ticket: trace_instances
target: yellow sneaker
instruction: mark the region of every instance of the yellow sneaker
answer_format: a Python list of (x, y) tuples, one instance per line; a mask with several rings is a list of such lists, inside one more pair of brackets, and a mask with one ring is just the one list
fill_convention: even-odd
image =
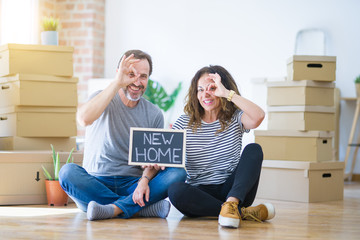
[(261, 222), (267, 220), (272, 219), (275, 215), (275, 210), (274, 206), (270, 203), (265, 203), (257, 206), (251, 207), (246, 207), (248, 208), (243, 207), (241, 210), (241, 218), (244, 220), (249, 220)]
[(223, 227), (234, 228), (238, 228), (239, 226), (241, 217), (238, 208), (238, 203), (236, 202), (226, 202), (222, 204), (222, 206), (221, 211), (218, 219), (219, 225)]

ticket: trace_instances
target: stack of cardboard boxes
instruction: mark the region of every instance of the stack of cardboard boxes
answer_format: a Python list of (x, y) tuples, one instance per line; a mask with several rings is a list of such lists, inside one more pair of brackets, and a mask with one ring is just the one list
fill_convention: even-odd
[[(56, 150), (62, 152), (66, 157), (71, 149), (76, 147), (76, 137), (77, 133), (76, 120), (77, 96), (77, 79), (73, 77), (73, 48), (62, 46), (29, 45), (15, 44), (7, 44), (0, 47), (0, 174), (1, 178), (0, 185), (0, 204), (17, 204), (46, 203), (46, 196), (41, 165), (45, 165), (48, 169), (52, 169), (52, 162), (50, 148), (51, 143)], [(82, 154), (74, 153), (75, 162), (81, 162)]]
[(272, 199), (311, 202), (335, 200), (343, 199), (343, 162), (333, 161), (332, 139), (335, 129), (335, 113), (334, 100), (336, 57), (326, 56), (301, 56), (295, 55), (287, 61), (288, 73), (287, 82), (268, 82), (268, 131), (255, 131), (255, 142), (262, 146), (264, 153), (264, 162), (259, 186), (258, 197)]
[(73, 51), (72, 47), (43, 46), (8, 44), (0, 47), (0, 132), (0, 150), (48, 150), (51, 142), (57, 150), (62, 151), (68, 150), (76, 146), (76, 141), (74, 137), (77, 133), (75, 114), (77, 105), (77, 79), (72, 77), (73, 71), (72, 55)]

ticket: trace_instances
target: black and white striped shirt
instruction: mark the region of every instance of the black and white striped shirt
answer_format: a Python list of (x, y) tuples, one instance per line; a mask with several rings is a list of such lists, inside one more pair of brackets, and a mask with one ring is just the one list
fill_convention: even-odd
[(249, 130), (245, 130), (241, 122), (242, 111), (237, 110), (232, 117), (230, 125), (222, 132), (216, 133), (221, 127), (219, 120), (211, 123), (202, 122), (196, 133), (193, 132), (191, 128), (188, 128), (189, 116), (185, 115), (181, 115), (173, 125), (173, 129), (186, 129), (186, 162), (185, 164), (188, 176), (186, 182), (194, 186), (200, 185), (221, 184), (228, 178), (235, 169), (240, 159), (242, 144), (242, 137), (244, 132), (249, 132)]

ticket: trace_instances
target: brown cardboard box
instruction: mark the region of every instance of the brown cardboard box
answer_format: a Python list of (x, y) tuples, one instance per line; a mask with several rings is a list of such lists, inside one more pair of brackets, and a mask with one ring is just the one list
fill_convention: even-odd
[(14, 107), (0, 108), (0, 137), (18, 136), (21, 137), (68, 137), (77, 135), (76, 116), (76, 108), (74, 107), (63, 108), (49, 107), (26, 107), (12, 106)]
[(335, 81), (336, 77), (336, 56), (319, 56), (299, 55), (295, 55), (287, 60), (287, 71), (288, 75), (287, 80), (306, 80), (327, 81)]
[(21, 74), (17, 74), (13, 76), (0, 78), (0, 107), (15, 106), (15, 105), (30, 106), (40, 106), (77, 107), (77, 78), (63, 77), (59, 77), (47, 75)]
[(73, 148), (76, 149), (76, 137), (18, 137), (0, 137), (0, 150), (4, 151), (23, 150), (49, 150), (51, 143), (57, 151), (65, 151), (63, 152), (69, 151)]
[(0, 77), (21, 73), (32, 74), (40, 74), (71, 77), (73, 74), (73, 47), (63, 46), (39, 45), (10, 44), (9, 44), (0, 46)]
[(303, 80), (301, 81), (295, 81), (273, 82), (267, 82), (268, 89), (267, 104), (270, 106), (301, 105), (316, 106), (334, 106), (334, 90), (335, 84), (332, 82), (318, 82), (310, 80)]
[(286, 161), (264, 160), (257, 194), (257, 198), (302, 202), (319, 202), (341, 200), (343, 199), (344, 183), (343, 177), (344, 167), (344, 162), (324, 162), (318, 163), (295, 161)]
[(312, 162), (332, 161), (332, 137), (334, 136), (334, 132), (309, 131), (279, 130), (254, 130), (255, 138), (255, 142), (261, 145), (264, 153), (264, 159), (273, 160), (307, 161)]
[(268, 109), (268, 130), (283, 130), (318, 131), (335, 131), (335, 107), (315, 106), (269, 106)]
[[(0, 205), (36, 204), (47, 204), (47, 201), (45, 187), (45, 179), (41, 165), (44, 165), (48, 170), (53, 169), (53, 162), (51, 157), (52, 151), (0, 151)], [(82, 166), (83, 153), (81, 152), (74, 152), (72, 156), (74, 157), (74, 162)], [(62, 164), (64, 164), (70, 152), (61, 152), (59, 153)]]

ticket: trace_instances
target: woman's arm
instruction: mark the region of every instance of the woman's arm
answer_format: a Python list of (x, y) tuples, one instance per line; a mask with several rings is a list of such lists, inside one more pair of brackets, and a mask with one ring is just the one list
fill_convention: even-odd
[[(232, 102), (240, 109), (244, 112), (241, 118), (241, 121), (245, 129), (253, 129), (259, 126), (263, 120), (265, 116), (265, 112), (257, 105), (249, 100), (235, 93), (234, 93), (231, 99)], [(217, 74), (209, 74), (209, 78), (213, 79), (215, 83), (215, 89), (214, 94), (219, 97), (228, 98), (230, 93), (230, 90), (226, 89), (221, 82), (221, 78), (219, 74), (215, 73)], [(213, 86), (208, 86), (211, 87)]]
[(241, 121), (245, 129), (252, 129), (256, 128), (260, 125), (263, 120), (265, 116), (265, 112), (257, 105), (249, 100), (239, 95), (235, 94), (234, 94), (231, 100), (232, 102), (244, 112), (241, 118)]

